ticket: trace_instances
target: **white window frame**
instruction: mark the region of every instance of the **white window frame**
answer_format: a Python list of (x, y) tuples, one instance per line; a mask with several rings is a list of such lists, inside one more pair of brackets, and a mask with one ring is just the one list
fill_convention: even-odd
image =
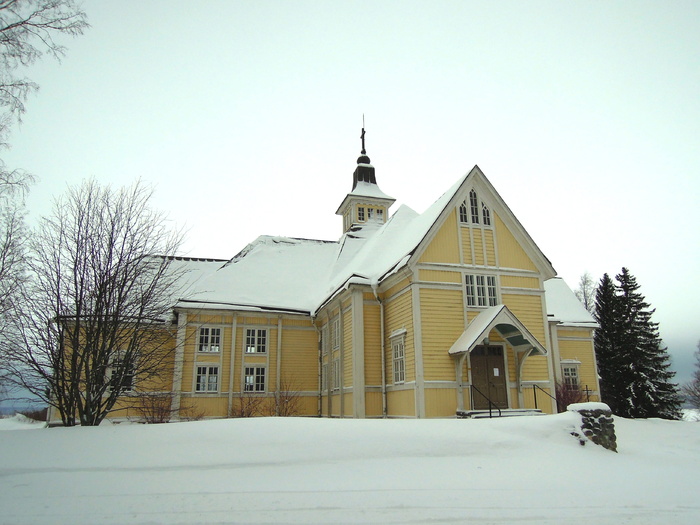
[(340, 390), (341, 379), (340, 370), (340, 357), (335, 357), (331, 363), (331, 391), (336, 392)]
[(220, 353), (222, 344), (223, 333), (221, 327), (209, 326), (201, 326), (198, 331), (197, 350), (200, 353)]
[(471, 224), (479, 224), (479, 205), (478, 207), (479, 200), (476, 191), (473, 189), (471, 189), (469, 194)]
[(405, 383), (406, 376), (405, 344), (405, 333), (394, 336), (390, 340), (392, 352), (393, 372), (393, 384), (401, 384)]
[(491, 217), (490, 210), (486, 204), (482, 202), (482, 213), (483, 225), (486, 226), (491, 226)]
[[(134, 391), (134, 384), (136, 373), (136, 368), (135, 357), (134, 357), (127, 373), (125, 373), (119, 386), (120, 393), (130, 393)], [(112, 392), (114, 389), (114, 380), (113, 378), (116, 368), (120, 366), (125, 352), (117, 352), (113, 358), (109, 368), (110, 385), (109, 387)], [(128, 384), (126, 384), (128, 378)]]
[(464, 201), (460, 204), (459, 209), (459, 222), (462, 224), (469, 224), (469, 217), (467, 209), (467, 205), (466, 201)]
[(365, 207), (361, 207), (363, 206), (357, 208), (357, 216), (358, 222), (365, 222)]
[(560, 362), (562, 374), (562, 380), (564, 387), (570, 390), (581, 390), (580, 375), (580, 361), (572, 360), (563, 360)]
[[(195, 378), (194, 393), (218, 393), (220, 385), (219, 376), (220, 368), (218, 364), (203, 363), (195, 365)], [(212, 378), (215, 379), (212, 386)], [(216, 388), (212, 388), (213, 385)]]
[(465, 292), (467, 307), (484, 308), (497, 305), (498, 303), (497, 281), (495, 275), (475, 274), (465, 274)]
[(267, 367), (264, 365), (244, 365), (244, 392), (249, 393), (263, 393), (267, 392)]
[(341, 317), (337, 316), (330, 321), (331, 325), (330, 327), (331, 337), (331, 346), (333, 350), (340, 349), (340, 318)]
[(248, 354), (266, 354), (269, 340), (268, 328), (259, 328), (249, 327), (245, 329), (243, 353)]

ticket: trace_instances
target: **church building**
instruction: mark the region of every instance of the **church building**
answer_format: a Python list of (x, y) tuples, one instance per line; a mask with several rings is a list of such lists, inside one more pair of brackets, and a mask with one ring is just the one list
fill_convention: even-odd
[[(352, 190), (343, 197), (336, 211), (343, 221), (338, 241), (260, 236), (230, 260), (177, 259), (173, 264), (187, 270), (188, 290), (174, 303), (173, 364), (164, 390), (172, 393), (172, 418), (248, 415), (292, 415), (361, 418), (437, 418), (490, 414), (495, 416), (526, 411), (556, 412), (555, 385), (582, 392), (585, 400), (600, 400), (593, 341), (595, 323), (477, 165), (420, 214), (405, 205), (392, 212), (395, 199), (379, 189), (375, 169), (365, 151), (363, 130), (362, 150), (352, 175)], [(128, 417), (134, 413), (121, 410), (114, 417)]]

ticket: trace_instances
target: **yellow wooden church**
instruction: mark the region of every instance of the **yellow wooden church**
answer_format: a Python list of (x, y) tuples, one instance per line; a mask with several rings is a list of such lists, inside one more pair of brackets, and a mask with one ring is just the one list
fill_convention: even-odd
[[(600, 399), (592, 336), (596, 325), (477, 165), (420, 214), (405, 206), (390, 212), (394, 199), (381, 191), (364, 145), (353, 174), (352, 189), (342, 200), (336, 212), (342, 219), (342, 236), (336, 241), (260, 236), (229, 261), (182, 258), (174, 263), (187, 270), (188, 290), (173, 304), (176, 324), (173, 334), (174, 361), (163, 389), (171, 394), (172, 418), (270, 414), (364, 418), (426, 418), (468, 416), (487, 412), (503, 415), (525, 410), (556, 411), (555, 384), (582, 391), (592, 402)], [(134, 416), (132, 409), (114, 413), (115, 418)], [(293, 411), (284, 405), (293, 402)]]

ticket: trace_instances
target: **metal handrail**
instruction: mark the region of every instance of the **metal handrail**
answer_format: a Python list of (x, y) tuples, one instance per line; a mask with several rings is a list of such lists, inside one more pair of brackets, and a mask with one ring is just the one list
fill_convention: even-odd
[[(492, 400), (476, 387), (474, 385), (470, 385), (470, 389), (479, 393), (485, 399), (486, 399), (489, 405), (489, 418), (493, 418), (492, 411), (492, 405), (498, 412), (498, 416), (500, 417), (502, 416), (501, 409), (492, 402)], [(474, 404), (474, 397), (472, 391), (471, 400), (472, 408)]]
[(537, 389), (541, 390), (544, 393), (556, 402), (556, 398), (536, 384), (532, 384), (533, 389), (533, 393), (534, 399), (535, 409), (538, 409), (537, 400)]

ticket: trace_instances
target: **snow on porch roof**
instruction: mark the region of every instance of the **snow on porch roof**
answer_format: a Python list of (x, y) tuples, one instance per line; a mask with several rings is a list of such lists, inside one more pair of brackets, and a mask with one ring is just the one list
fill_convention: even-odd
[(531, 355), (547, 355), (547, 351), (542, 344), (538, 341), (506, 306), (501, 304), (487, 308), (477, 315), (469, 324), (466, 329), (449, 350), (449, 355), (456, 355), (470, 352), (485, 339), (492, 330), (496, 329), (503, 338), (513, 347), (520, 347), (527, 346), (526, 350), (533, 348)]

